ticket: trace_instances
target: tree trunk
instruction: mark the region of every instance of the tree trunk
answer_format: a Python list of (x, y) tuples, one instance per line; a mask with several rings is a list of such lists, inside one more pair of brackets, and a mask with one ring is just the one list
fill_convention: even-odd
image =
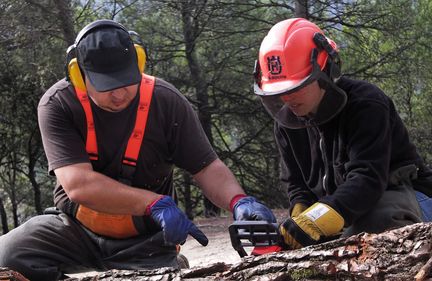
[[(180, 6), (183, 25), (183, 30), (185, 46), (185, 51), (186, 57), (190, 71), (192, 83), (195, 89), (198, 103), (198, 116), (205, 133), (211, 145), (213, 145), (213, 140), (211, 128), (212, 128), (212, 118), (210, 110), (209, 112), (208, 90), (208, 86), (203, 72), (200, 67), (196, 52), (196, 41), (200, 33), (198, 28), (199, 24), (192, 14), (193, 7), (197, 6), (194, 0), (188, 1), (181, 2)], [(207, 199), (204, 197), (205, 216), (208, 217), (220, 215), (220, 209)], [(199, 5), (205, 5), (204, 3)]]
[(232, 265), (221, 262), (212, 264), (207, 266), (178, 271), (171, 268), (164, 268), (153, 270), (128, 271), (122, 270), (112, 270), (94, 277), (74, 278), (65, 279), (70, 281), (75, 280), (87, 281), (94, 280), (229, 280), (307, 280), (311, 281), (324, 280), (344, 280), (405, 281), (409, 280), (422, 281), (430, 277), (430, 271), (432, 264), (431, 252), (432, 240), (432, 223), (419, 223), (379, 234), (362, 233), (345, 239), (341, 239), (297, 250), (291, 250), (253, 257), (249, 256), (242, 259), (239, 263)]
[(428, 261), (431, 255), (432, 224), (416, 224), (380, 234), (359, 234), (346, 239), (339, 239), (330, 242), (293, 251), (287, 251), (274, 254), (248, 258), (244, 259), (242, 263), (232, 267), (223, 275), (234, 280), (248, 280), (263, 277), (273, 280), (292, 280), (301, 276), (305, 280), (409, 280), (413, 280), (416, 275)]
[(16, 152), (12, 153), (12, 163), (14, 163), (14, 168), (11, 170), (10, 183), (11, 188), (10, 193), (10, 198), (11, 202), (13, 219), (14, 227), (15, 228), (19, 226), (18, 213), (18, 200), (16, 190), (17, 192), (17, 175), (16, 177), (17, 170), (15, 166), (17, 162)]
[(308, 0), (296, 0), (295, 3), (295, 9), (294, 13), (295, 17), (300, 17), (308, 19), (309, 15), (308, 10)]
[(0, 268), (0, 280), (11, 281), (30, 281), (27, 279), (17, 272), (9, 270), (6, 268)]
[(43, 213), (42, 204), (41, 199), (42, 201), (40, 186), (37, 182), (36, 179), (36, 173), (33, 171), (35, 170), (31, 170), (29, 174), (29, 179), (32, 185), (34, 194), (35, 212), (39, 215)]
[(43, 149), (42, 143), (41, 136), (40, 138), (38, 127), (33, 129), (28, 141), (27, 146), (28, 163), (27, 165), (28, 169), (27, 176), (32, 186), (34, 194), (34, 204), (36, 212), (39, 215), (43, 213), (42, 206), (41, 186), (37, 181), (36, 165), (37, 165), (39, 159), (43, 154), (42, 147)]
[(2, 226), (2, 230), (3, 234), (5, 234), (9, 232), (9, 229), (8, 224), (6, 211), (4, 206), (3, 199), (4, 198), (0, 197), (0, 215)]
[(194, 217), (193, 212), (193, 203), (191, 197), (191, 177), (189, 173), (185, 171), (183, 172), (184, 186), (184, 193), (183, 193), (185, 208), (185, 213), (190, 220), (193, 220)]
[(54, 2), (56, 6), (58, 11), (60, 24), (58, 25), (61, 27), (66, 43), (69, 45), (73, 44), (75, 40), (75, 34), (73, 22), (74, 22), (72, 14), (71, 3), (70, 1), (66, 0), (56, 0)]

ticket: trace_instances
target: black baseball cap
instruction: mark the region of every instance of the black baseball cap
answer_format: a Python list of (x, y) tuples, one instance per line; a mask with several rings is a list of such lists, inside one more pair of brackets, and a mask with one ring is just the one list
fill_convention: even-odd
[(103, 26), (91, 31), (82, 38), (76, 45), (78, 62), (85, 75), (97, 91), (103, 92), (132, 85), (137, 84), (141, 81), (141, 74), (138, 67), (137, 55), (131, 38), (128, 32), (122, 29), (112, 26)]

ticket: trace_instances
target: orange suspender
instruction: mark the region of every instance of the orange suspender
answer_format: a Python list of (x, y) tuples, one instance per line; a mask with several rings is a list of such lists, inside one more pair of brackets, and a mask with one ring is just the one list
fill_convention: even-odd
[[(143, 74), (140, 86), (140, 92), (139, 103), (136, 118), (135, 125), (128, 142), (123, 159), (123, 164), (132, 166), (136, 166), (136, 161), (137, 161), (142, 141), (144, 136), (150, 104), (153, 92), (155, 81), (155, 77)], [(76, 94), (85, 112), (87, 123), (87, 129), (86, 150), (91, 160), (98, 160), (98, 152), (95, 127), (94, 126), (93, 116), (89, 99), (87, 93), (75, 87)]]
[(136, 117), (135, 126), (131, 135), (129, 139), (123, 159), (123, 164), (135, 166), (137, 161), (142, 141), (144, 137), (150, 104), (154, 87), (155, 81), (154, 77), (143, 74), (140, 86), (140, 98)]
[(87, 128), (87, 133), (86, 150), (91, 160), (98, 160), (98, 151), (96, 139), (96, 134), (95, 130), (93, 117), (91, 109), (91, 105), (88, 96), (86, 92), (76, 87), (75, 86), (75, 90), (78, 98), (84, 110), (86, 116)]

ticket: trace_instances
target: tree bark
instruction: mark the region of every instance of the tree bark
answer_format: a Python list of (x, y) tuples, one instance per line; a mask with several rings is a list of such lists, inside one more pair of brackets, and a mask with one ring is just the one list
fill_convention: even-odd
[(7, 268), (0, 268), (0, 280), (13, 281), (30, 281), (27, 279), (17, 272), (10, 270)]
[(423, 281), (430, 277), (432, 236), (432, 223), (419, 223), (379, 234), (362, 233), (345, 239), (341, 239), (297, 250), (289, 250), (255, 257), (251, 256), (245, 257), (239, 263), (232, 265), (221, 262), (212, 264), (205, 267), (200, 267), (179, 271), (169, 268), (163, 268), (155, 270), (124, 271), (118, 270), (112, 270), (97, 276), (79, 279), (75, 278), (65, 279), (70, 281), (111, 280), (160, 280), (307, 280), (311, 281), (324, 280), (361, 280), (404, 281), (408, 280)]
[(304, 278), (303, 280), (401, 280), (413, 280), (417, 274), (430, 258), (431, 252), (432, 224), (416, 224), (380, 234), (369, 234), (365, 233), (353, 236), (346, 239), (339, 239), (330, 242), (293, 251), (286, 251), (270, 255), (246, 258), (241, 263), (230, 268), (224, 275), (233, 280), (249, 280), (264, 277), (274, 280), (292, 280), (299, 276)]

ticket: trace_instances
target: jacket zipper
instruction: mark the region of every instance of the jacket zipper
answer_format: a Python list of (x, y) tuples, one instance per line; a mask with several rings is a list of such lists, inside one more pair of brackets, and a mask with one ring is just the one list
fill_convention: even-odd
[(318, 128), (320, 138), (319, 142), (319, 146), (321, 153), (322, 160), (324, 165), (324, 175), (322, 180), (323, 182), (323, 187), (325, 194), (328, 194), (329, 190), (328, 189), (328, 166), (325, 147), (324, 138), (322, 134)]

